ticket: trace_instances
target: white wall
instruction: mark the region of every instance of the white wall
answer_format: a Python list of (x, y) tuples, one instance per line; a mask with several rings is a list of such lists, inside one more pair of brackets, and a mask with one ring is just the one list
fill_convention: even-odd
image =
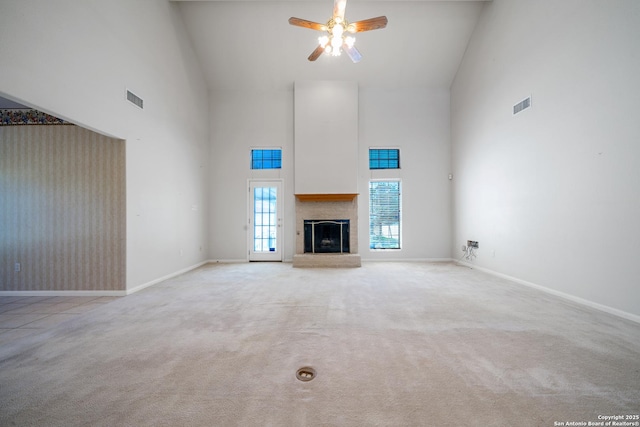
[[(283, 228), (283, 260), (292, 260), (295, 247), (294, 229), (295, 223), (293, 168), (293, 81), (291, 86), (284, 90), (257, 91), (241, 90), (211, 91), (210, 96), (211, 174), (210, 230), (209, 239), (211, 251), (211, 259), (227, 261), (248, 260), (248, 179), (281, 179), (283, 183), (284, 203)], [(271, 148), (282, 147), (282, 170), (250, 170), (251, 148)]]
[[(100, 0), (72, 1), (3, 0), (0, 9), (0, 94), (104, 134), (126, 140), (127, 222), (127, 288), (131, 289), (193, 265), (207, 259), (207, 224), (208, 100), (205, 82), (188, 40), (177, 6), (163, 0)], [(140, 110), (125, 100), (126, 87), (144, 99), (144, 110)]]
[[(450, 169), (449, 116), (449, 90), (403, 89), (391, 90), (359, 88), (358, 198), (359, 204), (359, 252), (363, 259), (432, 259), (449, 258), (451, 251), (451, 223), (450, 182), (447, 177)], [(212, 260), (247, 260), (247, 180), (253, 178), (283, 178), (285, 198), (284, 235), (284, 260), (291, 260), (295, 251), (295, 204), (293, 178), (294, 93), (293, 82), (288, 90), (251, 91), (235, 90), (211, 92), (211, 143), (212, 187), (210, 244)], [(381, 177), (401, 177), (403, 185), (403, 250), (370, 252), (368, 245), (368, 180)], [(368, 171), (368, 150), (370, 146), (392, 146), (401, 148), (402, 170), (396, 171)], [(283, 147), (283, 168), (279, 171), (250, 171), (249, 166), (249, 154), (251, 147)]]
[(294, 157), (295, 187), (295, 194), (350, 194), (357, 193), (358, 182), (357, 178), (358, 162), (358, 83), (350, 81), (297, 81), (294, 86), (294, 135), (295, 153)]
[[(469, 239), (479, 241), (478, 266), (585, 300), (636, 315), (640, 314), (640, 264), (634, 259), (636, 243), (640, 237), (640, 121), (638, 106), (640, 91), (640, 4), (635, 0), (539, 0), (495, 0), (486, 4), (452, 87), (452, 130), (454, 177), (454, 258), (462, 254), (457, 249)], [(512, 117), (512, 105), (532, 94), (532, 108)]]
[[(448, 179), (451, 166), (451, 158), (449, 108), (449, 91), (444, 89), (386, 89), (362, 88), (360, 92), (359, 171), (359, 252), (363, 260), (411, 259), (415, 260), (434, 259), (449, 259), (451, 252), (451, 183)], [(369, 249), (369, 223), (368, 219), (369, 179), (401, 178), (402, 217), (401, 250), (379, 250), (373, 251)], [(368, 170), (368, 149), (374, 147), (394, 147), (400, 149), (401, 170)]]

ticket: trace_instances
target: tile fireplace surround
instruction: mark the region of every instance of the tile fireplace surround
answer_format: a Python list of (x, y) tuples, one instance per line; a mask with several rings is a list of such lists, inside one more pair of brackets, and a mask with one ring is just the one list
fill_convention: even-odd
[[(358, 233), (357, 194), (326, 194), (306, 195), (296, 195), (296, 248), (293, 260), (293, 267), (361, 267), (361, 258), (358, 252)], [(349, 244), (351, 253), (304, 253), (304, 220), (332, 220), (334, 219), (348, 219), (350, 223), (350, 237)]]

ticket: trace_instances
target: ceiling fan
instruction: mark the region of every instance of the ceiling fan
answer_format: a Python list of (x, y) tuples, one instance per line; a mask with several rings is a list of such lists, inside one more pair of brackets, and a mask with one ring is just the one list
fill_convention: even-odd
[(350, 23), (345, 18), (346, 0), (334, 0), (333, 16), (326, 24), (322, 24), (294, 17), (291, 17), (288, 22), (292, 25), (311, 29), (328, 33), (318, 38), (319, 44), (307, 59), (314, 62), (323, 52), (338, 57), (343, 49), (354, 63), (360, 62), (362, 56), (354, 45), (356, 38), (348, 34), (385, 28), (388, 21), (386, 16), (383, 16)]

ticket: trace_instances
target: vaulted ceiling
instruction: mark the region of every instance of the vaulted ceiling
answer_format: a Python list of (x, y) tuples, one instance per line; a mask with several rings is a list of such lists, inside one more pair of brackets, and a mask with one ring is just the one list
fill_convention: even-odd
[(295, 80), (356, 80), (361, 87), (397, 88), (449, 88), (452, 82), (485, 1), (481, 0), (465, 1), (450, 0), (446, 1), (417, 0), (407, 1), (348, 0), (345, 17), (351, 22), (386, 15), (389, 22), (385, 29), (356, 34), (356, 45), (364, 57), (362, 61), (354, 65), (346, 55), (335, 57), (323, 55), (315, 62), (308, 61), (306, 57), (315, 49), (320, 32), (289, 25), (288, 20), (291, 16), (324, 23), (332, 16), (333, 0), (233, 1), (212, 0), (206, 1), (174, 0), (181, 12), (188, 32), (211, 89), (278, 89), (290, 87)]

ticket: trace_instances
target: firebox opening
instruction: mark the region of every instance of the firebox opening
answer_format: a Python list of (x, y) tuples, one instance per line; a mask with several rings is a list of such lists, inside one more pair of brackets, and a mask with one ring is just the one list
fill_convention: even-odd
[(349, 242), (349, 219), (341, 219), (339, 220), (304, 220), (304, 253), (350, 253)]

